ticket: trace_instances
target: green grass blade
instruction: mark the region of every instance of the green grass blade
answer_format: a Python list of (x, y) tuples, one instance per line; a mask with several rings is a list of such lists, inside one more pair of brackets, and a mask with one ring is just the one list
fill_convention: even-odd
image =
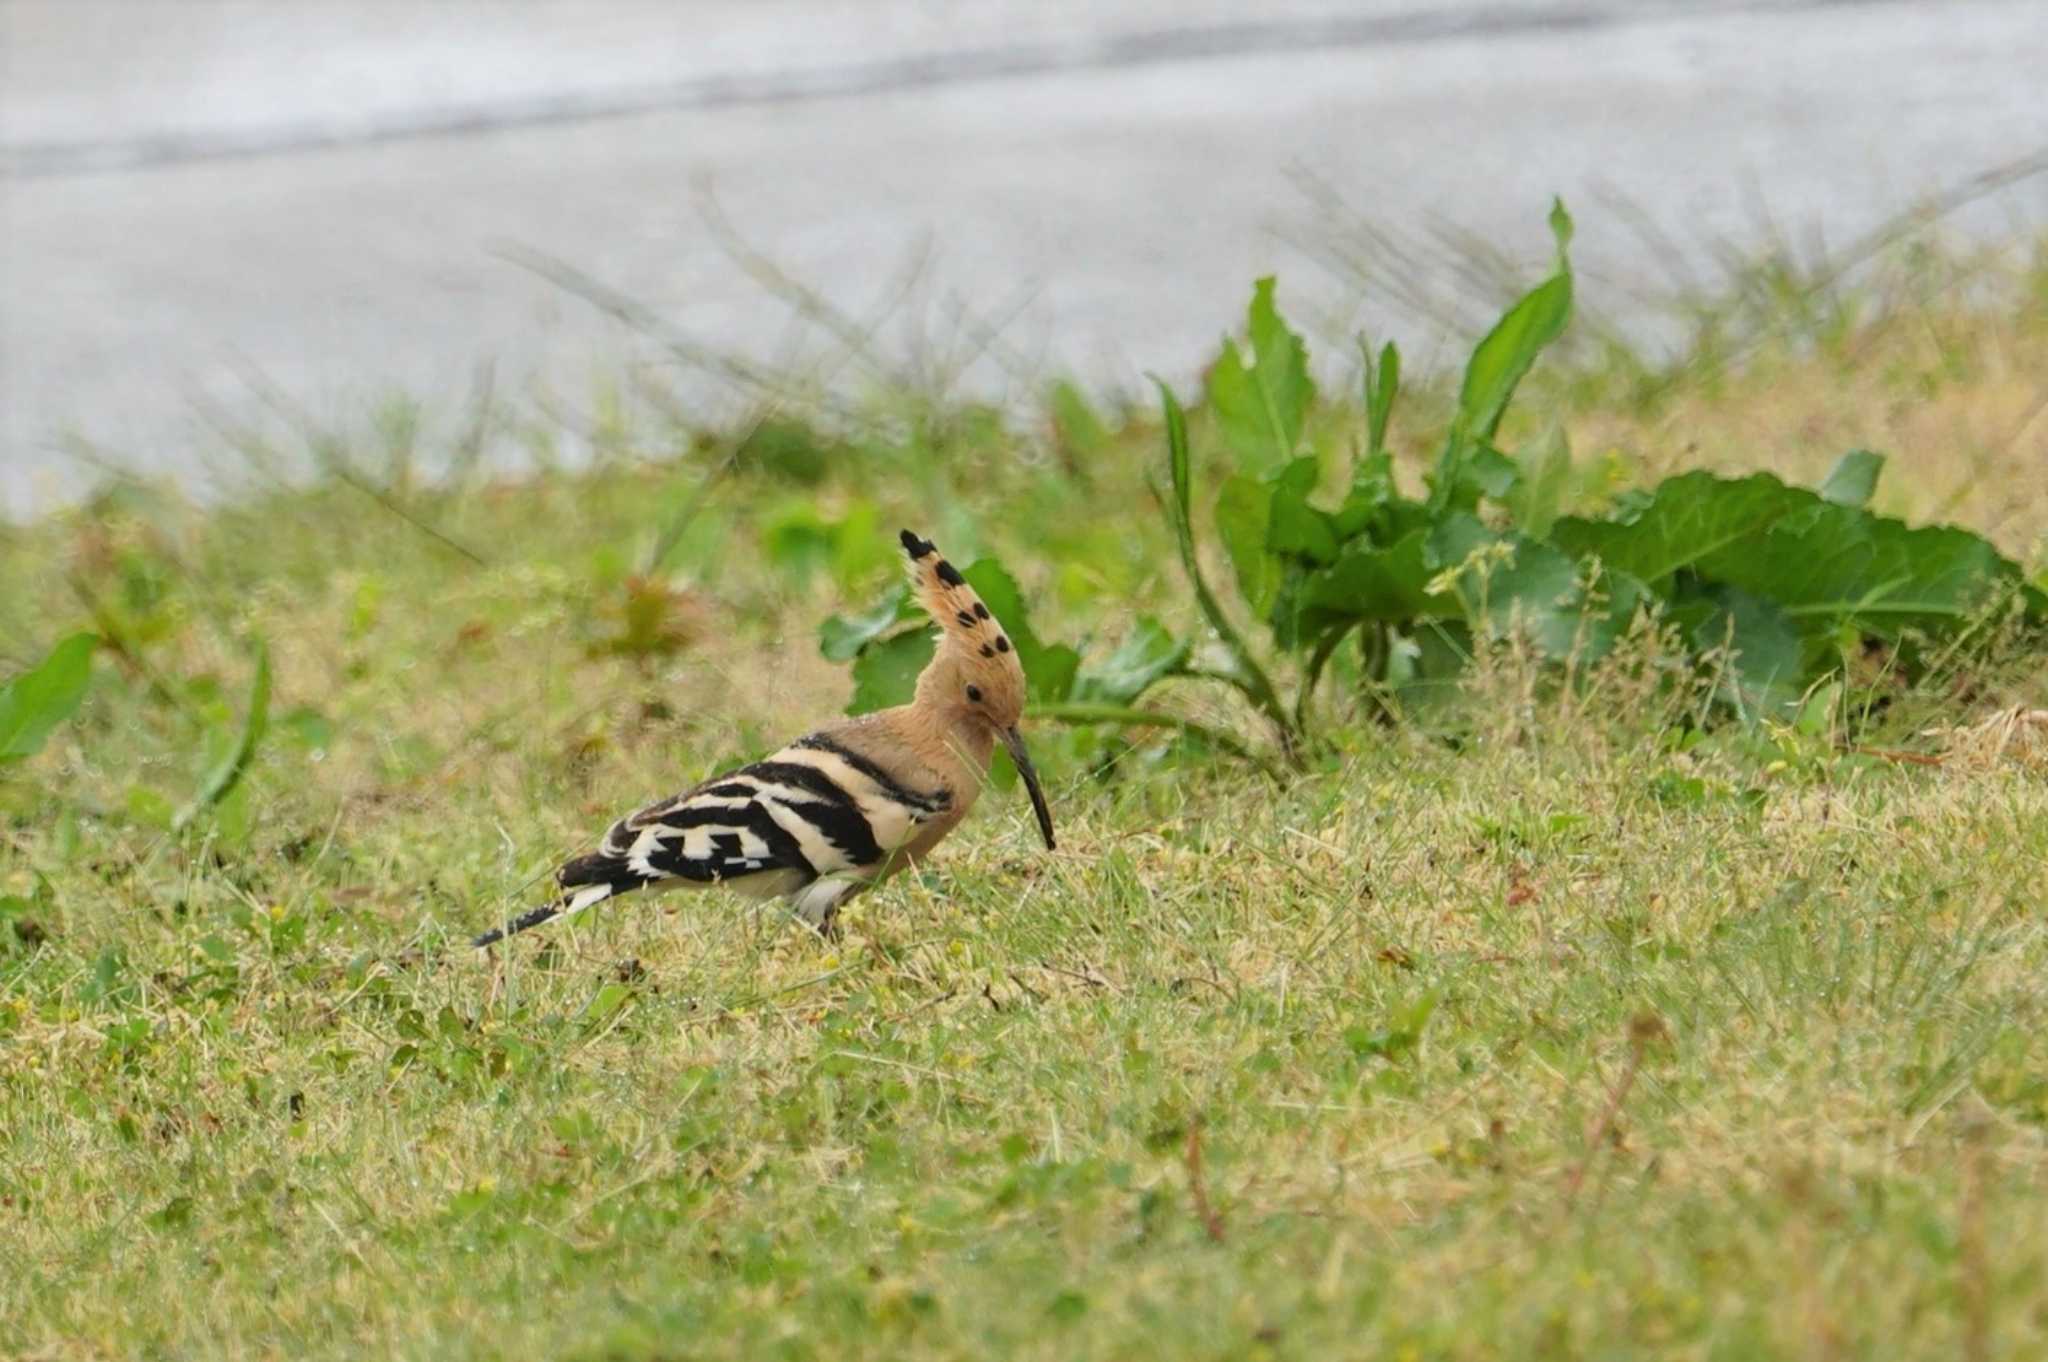
[(255, 667), (241, 731), (232, 750), (209, 771), (194, 799), (179, 812), (173, 823), (174, 832), (186, 828), (198, 817), (218, 804), (231, 793), (244, 776), (267, 730), (271, 683), (271, 673), (266, 646), (258, 641)]

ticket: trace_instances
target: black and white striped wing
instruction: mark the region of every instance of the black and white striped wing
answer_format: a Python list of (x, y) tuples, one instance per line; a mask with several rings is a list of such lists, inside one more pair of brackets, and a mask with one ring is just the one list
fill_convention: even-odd
[(950, 805), (949, 793), (924, 794), (905, 786), (872, 761), (827, 737), (814, 735), (766, 759), (634, 813), (613, 826), (596, 852), (567, 863), (557, 877), (577, 908), (587, 889), (604, 887), (590, 902), (635, 888), (677, 881), (724, 885), (765, 894), (788, 893), (825, 874), (873, 875), (913, 836), (918, 826)]

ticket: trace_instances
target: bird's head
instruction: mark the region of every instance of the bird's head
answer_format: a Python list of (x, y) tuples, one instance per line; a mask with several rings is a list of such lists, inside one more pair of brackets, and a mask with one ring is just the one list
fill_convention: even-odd
[(1006, 746), (1027, 786), (1047, 849), (1055, 846), (1051, 817), (1019, 729), (1026, 698), (1026, 680), (1016, 649), (1001, 624), (960, 573), (930, 542), (905, 529), (900, 535), (916, 597), (941, 630), (934, 657), (917, 679), (915, 704), (952, 726), (971, 731), (983, 729)]

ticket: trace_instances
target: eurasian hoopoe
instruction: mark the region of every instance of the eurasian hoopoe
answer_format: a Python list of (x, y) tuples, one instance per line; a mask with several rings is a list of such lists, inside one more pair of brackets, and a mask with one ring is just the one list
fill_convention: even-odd
[(803, 920), (829, 936), (843, 901), (905, 865), (915, 865), (967, 815), (981, 790), (997, 740), (1006, 745), (1027, 788), (1046, 847), (1054, 849), (1052, 818), (1018, 729), (1027, 687), (1017, 653), (989, 609), (933, 544), (905, 530), (901, 536), (916, 597), (941, 630), (936, 653), (917, 680), (912, 703), (827, 725), (762, 760), (647, 807), (613, 824), (597, 851), (572, 859), (555, 872), (563, 897), (475, 938), (477, 948), (633, 889), (724, 886), (754, 897), (791, 899)]

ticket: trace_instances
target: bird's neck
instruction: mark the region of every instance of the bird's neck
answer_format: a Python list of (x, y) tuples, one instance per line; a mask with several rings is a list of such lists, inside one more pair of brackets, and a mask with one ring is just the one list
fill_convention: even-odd
[(985, 780), (996, 737), (986, 723), (953, 709), (935, 705), (912, 703), (885, 712), (880, 718), (895, 740), (957, 793), (977, 789)]

